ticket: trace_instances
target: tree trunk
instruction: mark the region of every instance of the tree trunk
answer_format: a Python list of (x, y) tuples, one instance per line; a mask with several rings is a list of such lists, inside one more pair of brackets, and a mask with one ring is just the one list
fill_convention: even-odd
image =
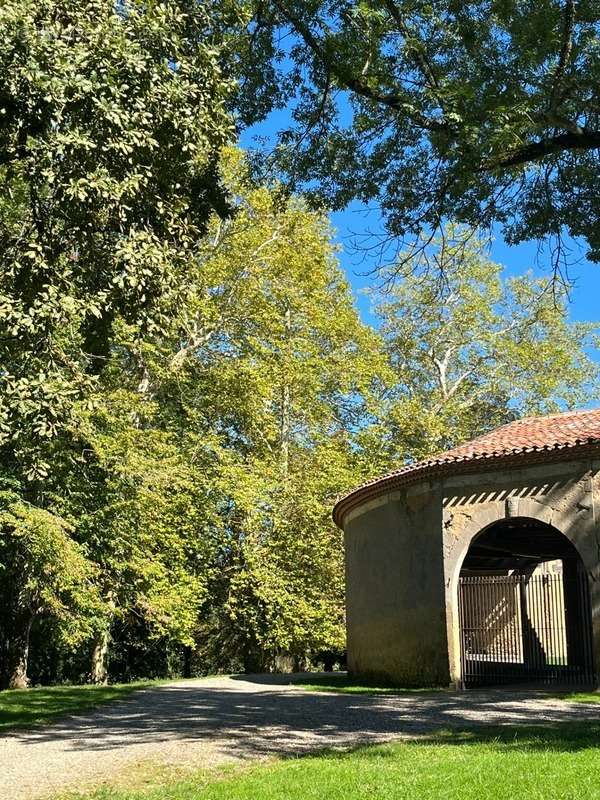
[[(287, 477), (289, 468), (289, 445), (291, 424), (290, 397), (290, 389), (287, 371), (288, 368), (287, 363), (282, 377), (281, 398), (280, 441), (280, 449), (282, 472), (285, 478)], [(288, 306), (285, 311), (284, 322), (284, 326), (288, 343), (291, 336), (291, 312)], [(286, 358), (290, 356), (286, 352)]]
[(186, 644), (183, 649), (183, 678), (192, 678), (192, 648)]
[(100, 632), (95, 638), (91, 658), (91, 683), (99, 685), (106, 685), (108, 682), (107, 657), (109, 648), (110, 636), (108, 628)]
[(29, 648), (30, 634), (34, 616), (30, 613), (8, 643), (7, 652), (7, 661), (5, 674), (2, 682), (8, 689), (22, 689), (27, 688), (29, 682), (27, 673), (28, 669)]
[(105, 626), (102, 630), (97, 633), (93, 641), (93, 645), (91, 657), (90, 679), (93, 684), (104, 685), (108, 684), (108, 673), (107, 660), (111, 638), (110, 633), (115, 612), (116, 606), (115, 596), (113, 590), (107, 590), (105, 596), (108, 611)]

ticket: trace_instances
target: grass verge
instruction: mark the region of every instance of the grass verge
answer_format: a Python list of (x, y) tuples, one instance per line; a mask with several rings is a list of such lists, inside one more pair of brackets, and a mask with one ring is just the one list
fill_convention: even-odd
[(600, 692), (577, 692), (572, 694), (560, 695), (561, 699), (574, 702), (600, 704)]
[(315, 676), (297, 680), (293, 683), (301, 688), (312, 691), (348, 693), (349, 694), (383, 694), (400, 695), (410, 693), (431, 693), (451, 690), (440, 687), (436, 688), (407, 688), (367, 683), (363, 680), (357, 680), (345, 675), (332, 674), (327, 676)]
[(463, 733), (444, 733), (407, 742), (359, 748), (346, 753), (328, 752), (308, 757), (282, 760), (218, 775), (202, 772), (191, 778), (142, 791), (104, 788), (92, 794), (69, 796), (97, 800), (386, 800), (544, 800), (551, 797), (561, 800), (596, 800), (600, 795), (597, 778), (600, 767), (600, 723), (586, 721), (580, 724), (567, 723), (525, 728), (513, 727), (495, 728), (487, 727)]
[(50, 722), (58, 717), (83, 711), (120, 699), (136, 690), (158, 685), (164, 681), (142, 681), (126, 684), (119, 684), (104, 686), (87, 685), (43, 687), (27, 689), (0, 691), (0, 733), (16, 728), (30, 727), (34, 725)]

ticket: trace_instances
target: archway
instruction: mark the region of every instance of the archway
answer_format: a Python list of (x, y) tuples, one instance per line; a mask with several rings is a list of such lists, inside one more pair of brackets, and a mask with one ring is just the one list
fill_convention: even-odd
[(572, 543), (553, 526), (532, 518), (519, 517), (500, 520), (483, 529), (472, 541), (462, 563), (458, 586), (461, 669), (463, 687), (513, 683), (588, 685), (594, 682), (591, 612), (588, 579), (580, 557)]

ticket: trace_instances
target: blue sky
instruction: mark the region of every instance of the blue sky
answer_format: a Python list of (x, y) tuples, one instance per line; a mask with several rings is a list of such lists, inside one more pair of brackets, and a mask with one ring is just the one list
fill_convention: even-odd
[[(336, 233), (336, 238), (341, 247), (340, 260), (357, 295), (358, 306), (365, 321), (371, 321), (368, 300), (360, 290), (375, 284), (376, 276), (371, 274), (377, 265), (377, 257), (359, 253), (353, 243), (357, 236), (364, 241), (361, 235), (367, 235), (369, 231), (376, 230), (381, 221), (374, 213), (367, 213), (357, 204), (347, 210), (330, 214)], [(575, 264), (569, 270), (569, 277), (574, 284), (570, 294), (570, 315), (573, 320), (582, 321), (600, 320), (598, 301), (600, 294), (600, 264), (594, 264), (584, 259), (582, 248), (571, 242)], [(536, 275), (551, 275), (549, 254), (538, 254), (538, 242), (529, 242), (516, 246), (506, 245), (499, 232), (492, 244), (491, 258), (506, 268), (507, 274), (517, 275), (532, 269)]]
[[(374, 284), (377, 279), (373, 272), (377, 268), (378, 259), (374, 252), (370, 254), (363, 249), (359, 253), (353, 244), (358, 240), (365, 245), (369, 231), (381, 229), (381, 219), (373, 212), (367, 212), (357, 203), (344, 211), (332, 213), (331, 218), (341, 250), (339, 259), (353, 288), (361, 315), (365, 322), (372, 322), (374, 318), (369, 313), (369, 301), (362, 290)], [(571, 241), (573, 260), (577, 262), (569, 269), (569, 277), (573, 284), (570, 294), (570, 316), (574, 321), (594, 321), (600, 318), (597, 299), (600, 295), (600, 264), (594, 264), (585, 260), (582, 249)], [(505, 266), (508, 274), (520, 274), (530, 269), (539, 274), (550, 275), (550, 259), (548, 254), (538, 254), (538, 242), (529, 242), (516, 246), (507, 245), (499, 232), (492, 245), (491, 256), (495, 261)], [(266, 139), (275, 142), (276, 132), (288, 126), (290, 119), (289, 109), (281, 109), (273, 112), (267, 120), (244, 134), (241, 141), (242, 146), (250, 148), (254, 145), (257, 137), (261, 137), (263, 147)], [(593, 357), (600, 361), (600, 353), (592, 353)]]

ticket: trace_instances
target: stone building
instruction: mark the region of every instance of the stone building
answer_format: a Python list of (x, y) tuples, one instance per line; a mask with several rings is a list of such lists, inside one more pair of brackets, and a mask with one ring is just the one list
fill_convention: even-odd
[(344, 531), (346, 564), (348, 669), (352, 674), (390, 680), (398, 684), (470, 686), (495, 683), (596, 684), (595, 665), (600, 663), (600, 409), (518, 420), (431, 459), (408, 466), (364, 484), (340, 499), (334, 509), (334, 520)]

